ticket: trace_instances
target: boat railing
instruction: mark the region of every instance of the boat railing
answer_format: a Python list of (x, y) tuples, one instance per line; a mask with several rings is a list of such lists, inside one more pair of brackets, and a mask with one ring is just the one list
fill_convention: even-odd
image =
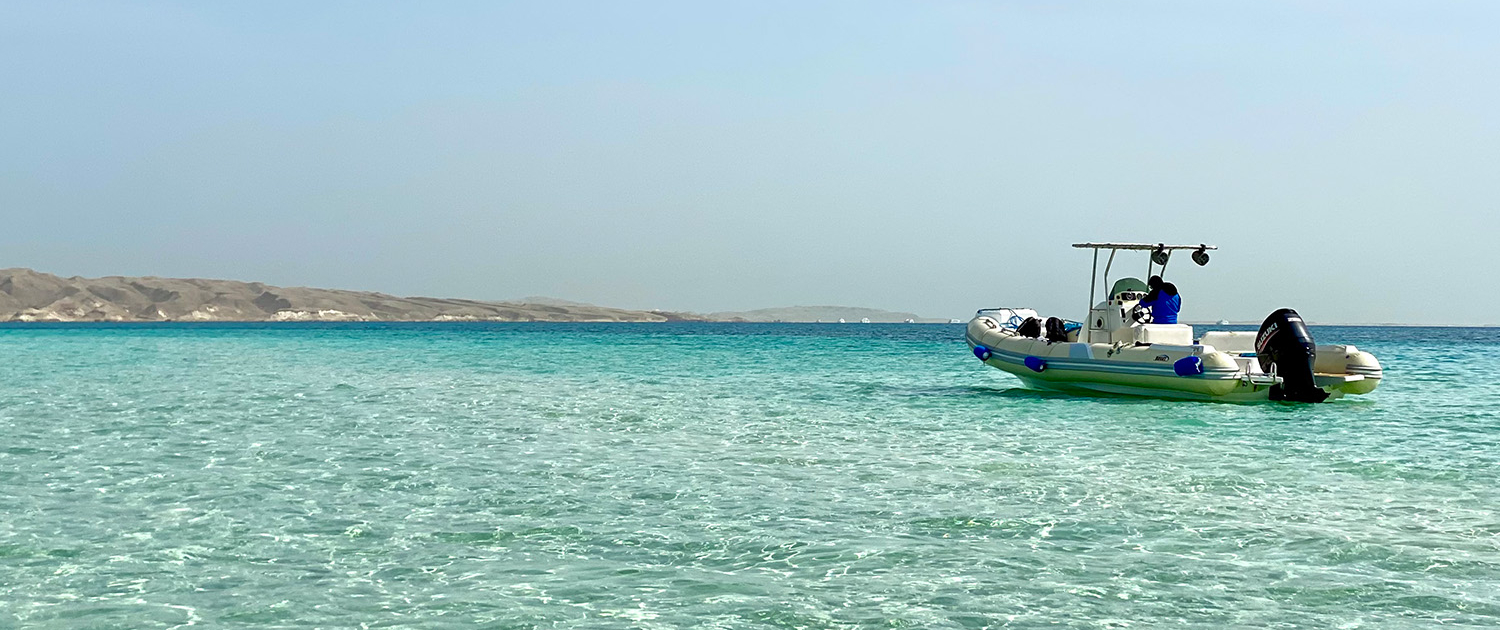
[(1021, 311), (1027, 311), (1035, 313), (1035, 309), (1011, 307), (994, 307), (980, 309), (976, 311), (975, 317), (985, 316), (989, 316), (996, 320), (1002, 328), (1015, 330), (1027, 319), (1016, 312)]
[[(1033, 309), (1029, 308), (1007, 307), (982, 308), (976, 311), (975, 317), (988, 316), (997, 321), (1002, 329), (1017, 330), (1027, 317), (1019, 312), (1024, 311), (1039, 319), (1045, 319)], [(1083, 328), (1082, 322), (1062, 318), (1064, 325), (1064, 330), (1068, 332), (1079, 331)]]
[(1251, 366), (1255, 363), (1253, 361), (1246, 364), (1241, 374), (1240, 378), (1245, 384), (1255, 386), (1271, 386), (1280, 384), (1284, 381), (1277, 373), (1277, 366), (1273, 363), (1268, 373), (1258, 373), (1253, 371)]

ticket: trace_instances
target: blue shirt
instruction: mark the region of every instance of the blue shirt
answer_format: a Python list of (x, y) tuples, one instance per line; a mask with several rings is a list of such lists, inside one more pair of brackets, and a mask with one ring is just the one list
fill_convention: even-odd
[(1152, 317), (1152, 323), (1161, 324), (1176, 324), (1181, 304), (1180, 295), (1169, 295), (1163, 292), (1158, 292), (1156, 300), (1142, 300), (1140, 304), (1151, 309)]

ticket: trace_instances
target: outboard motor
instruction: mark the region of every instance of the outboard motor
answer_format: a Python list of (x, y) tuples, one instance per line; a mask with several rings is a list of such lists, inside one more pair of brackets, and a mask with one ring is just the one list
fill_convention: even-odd
[(1313, 367), (1316, 351), (1316, 346), (1300, 315), (1294, 309), (1284, 308), (1272, 313), (1261, 325), (1255, 344), (1258, 362), (1262, 370), (1269, 373), (1273, 365), (1284, 382), (1271, 388), (1270, 399), (1300, 402), (1323, 402), (1329, 395), (1315, 384)]

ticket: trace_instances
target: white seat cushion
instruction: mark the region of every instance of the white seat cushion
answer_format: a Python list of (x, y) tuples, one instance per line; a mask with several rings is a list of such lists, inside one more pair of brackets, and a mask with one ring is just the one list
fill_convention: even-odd
[(1242, 352), (1253, 352), (1255, 348), (1255, 340), (1258, 334), (1257, 332), (1241, 331), (1212, 331), (1204, 334), (1200, 341), (1202, 345), (1211, 346), (1220, 351), (1237, 353)]
[(1138, 329), (1137, 341), (1147, 343), (1189, 346), (1193, 344), (1193, 330), (1190, 325), (1182, 324), (1144, 324)]

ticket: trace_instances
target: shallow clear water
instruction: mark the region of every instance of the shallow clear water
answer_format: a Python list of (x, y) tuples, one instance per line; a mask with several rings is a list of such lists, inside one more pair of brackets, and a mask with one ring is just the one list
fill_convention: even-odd
[(1210, 404), (1038, 394), (969, 356), (960, 325), (500, 324), (410, 325), (0, 326), (0, 627), (141, 628), (178, 626), (491, 628), (1222, 627), (1393, 628), (1496, 627), (1500, 618), (1500, 329), (1313, 329), (1320, 341), (1354, 343), (1380, 357), (1388, 378), (1375, 394), (1315, 406)]

